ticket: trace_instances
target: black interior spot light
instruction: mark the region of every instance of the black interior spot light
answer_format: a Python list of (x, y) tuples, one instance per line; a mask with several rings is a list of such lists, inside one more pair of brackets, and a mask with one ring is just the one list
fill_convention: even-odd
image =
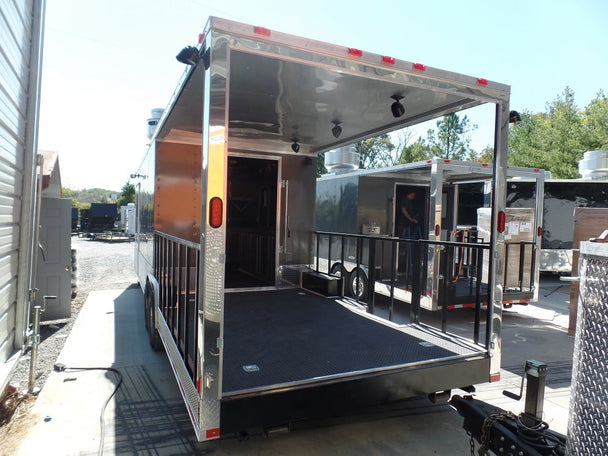
[(511, 109), (509, 119), (509, 123), (514, 123), (522, 121), (522, 117), (521, 116), (517, 111)]
[(291, 148), (293, 151), (293, 152), (298, 153), (300, 149), (300, 145), (298, 144), (297, 139), (294, 138), (292, 143)]
[(179, 62), (189, 65), (196, 65), (200, 59), (200, 56), (197, 48), (193, 46), (186, 46), (179, 52), (176, 58)]
[(337, 120), (333, 120), (332, 122), (334, 125), (334, 126), (331, 131), (332, 131), (333, 136), (337, 139), (341, 135), (342, 131), (342, 127), (340, 125), (341, 122)]
[(396, 101), (391, 105), (391, 110), (392, 114), (395, 118), (399, 118), (405, 114), (405, 109), (404, 105), (399, 101), (404, 98), (403, 96), (399, 95), (393, 95), (390, 97)]

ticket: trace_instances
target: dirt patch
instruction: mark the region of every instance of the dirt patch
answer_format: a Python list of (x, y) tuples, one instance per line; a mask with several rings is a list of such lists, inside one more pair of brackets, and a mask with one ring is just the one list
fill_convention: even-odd
[[(129, 242), (107, 242), (93, 241), (83, 238), (72, 237), (72, 249), (76, 249), (76, 284), (75, 295), (71, 301), (71, 318), (59, 321), (44, 321), (44, 313), (42, 319), (35, 379), (35, 390), (42, 389), (90, 292), (96, 290), (127, 288), (137, 283), (134, 266), (134, 253), (133, 244)], [(28, 350), (20, 359), (12, 375), (7, 388), (0, 396), (0, 454), (11, 454), (11, 450), (27, 431), (28, 425), (28, 414), (35, 402), (36, 394), (27, 393), (30, 370), (31, 355)]]

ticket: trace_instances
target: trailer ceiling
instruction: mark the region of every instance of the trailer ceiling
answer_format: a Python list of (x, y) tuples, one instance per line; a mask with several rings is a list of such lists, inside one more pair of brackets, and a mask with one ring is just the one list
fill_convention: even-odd
[[(166, 119), (157, 139), (161, 141), (200, 142), (202, 123), (201, 102), (206, 92), (211, 94), (212, 118), (224, 118), (224, 91), (228, 90), (228, 128), (229, 148), (234, 149), (292, 154), (291, 145), (296, 140), (300, 146), (300, 154), (314, 154), (475, 106), (488, 102), (480, 91), (457, 80), (446, 83), (423, 76), (360, 64), (341, 62), (337, 59), (321, 59), (315, 62), (263, 53), (259, 49), (254, 52), (235, 47), (227, 50), (228, 66), (216, 72), (211, 64), (211, 91), (204, 91), (204, 65), (200, 64), (193, 69), (174, 104), (170, 118)], [(391, 113), (392, 95), (403, 96), (404, 115), (396, 119)], [(335, 138), (331, 131), (337, 121), (343, 130), (339, 138)]]

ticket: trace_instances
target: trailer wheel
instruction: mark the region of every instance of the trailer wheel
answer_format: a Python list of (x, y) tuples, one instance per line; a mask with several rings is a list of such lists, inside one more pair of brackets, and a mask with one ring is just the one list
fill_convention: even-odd
[(368, 291), (368, 279), (364, 271), (360, 268), (354, 268), (350, 273), (348, 279), (348, 291), (351, 296), (355, 298), (360, 300), (364, 299), (367, 295)]
[(150, 346), (156, 351), (160, 351), (163, 347), (158, 331), (155, 326), (154, 314), (154, 310), (155, 305), (154, 300), (154, 295), (150, 287), (146, 287), (146, 292), (145, 298), (146, 304), (145, 306), (146, 310), (146, 323)]
[(330, 275), (337, 277), (346, 277), (346, 274), (344, 274), (344, 268), (341, 263), (337, 263), (332, 266), (330, 271)]

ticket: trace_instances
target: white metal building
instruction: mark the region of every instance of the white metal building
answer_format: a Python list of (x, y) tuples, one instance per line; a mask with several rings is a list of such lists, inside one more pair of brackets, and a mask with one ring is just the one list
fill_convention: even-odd
[(45, 0), (9, 0), (0, 2), (0, 386), (3, 390), (18, 359), (25, 341), (28, 323), (29, 305), (35, 242), (36, 210), (36, 161), (40, 82)]

